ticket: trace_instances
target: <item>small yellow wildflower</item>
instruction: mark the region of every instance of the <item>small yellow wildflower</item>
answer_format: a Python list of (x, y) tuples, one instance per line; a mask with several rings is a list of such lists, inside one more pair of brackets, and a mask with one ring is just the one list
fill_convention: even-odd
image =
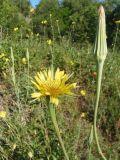
[(33, 36), (33, 32), (29, 33), (32, 35), (30, 36)]
[(74, 64), (74, 62), (72, 61), (70, 61), (71, 66), (75, 65)]
[(86, 91), (85, 90), (81, 90), (80, 93), (83, 97), (84, 96), (86, 95)]
[(34, 8), (30, 8), (30, 13), (34, 13), (35, 9), (34, 11)]
[(6, 55), (3, 53), (2, 53), (0, 54), (0, 58), (2, 58)]
[(47, 44), (50, 45), (52, 45), (52, 40), (50, 38), (48, 41), (47, 39)]
[(14, 28), (15, 33), (17, 30), (18, 32), (18, 27)]
[(15, 144), (13, 144), (12, 148), (13, 152), (15, 150), (17, 145)]
[(47, 24), (47, 20), (42, 21), (45, 23), (43, 24)]
[(9, 58), (5, 58), (5, 62), (9, 62)]
[(23, 64), (27, 64), (27, 59), (26, 58), (22, 58), (22, 62)]
[(6, 112), (4, 111), (0, 111), (0, 118), (5, 118), (6, 116)]
[(50, 14), (50, 17), (52, 17), (52, 14)]
[(38, 38), (39, 34), (39, 33), (37, 33), (36, 35)]
[(73, 95), (73, 93), (71, 91), (74, 87), (75, 89), (76, 83), (68, 84), (66, 83), (68, 80), (70, 76), (64, 73), (64, 71), (60, 71), (60, 69), (58, 68), (55, 73), (53, 78), (53, 74), (52, 70), (49, 69), (48, 71), (38, 72), (36, 76), (34, 77), (35, 81), (32, 81), (32, 82), (37, 89), (39, 91), (31, 94), (32, 98), (39, 99), (39, 98), (49, 96), (50, 98), (50, 102), (56, 105), (58, 105), (59, 101), (59, 96), (61, 96), (65, 94)]
[(86, 114), (85, 112), (82, 112), (80, 116), (81, 118), (85, 118)]
[(114, 22), (117, 24), (120, 24), (120, 20), (118, 20)]
[(41, 24), (46, 25), (47, 24), (47, 20), (43, 20), (45, 21), (41, 21)]
[(34, 157), (33, 156), (33, 153), (32, 152), (28, 152), (29, 159), (30, 158)]

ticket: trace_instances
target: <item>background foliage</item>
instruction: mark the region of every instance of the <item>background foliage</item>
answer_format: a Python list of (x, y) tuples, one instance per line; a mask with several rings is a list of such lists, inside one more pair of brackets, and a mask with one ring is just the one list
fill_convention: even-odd
[[(95, 93), (96, 95), (96, 67), (93, 55), (93, 47), (96, 33), (97, 15), (99, 5), (102, 3), (106, 10), (107, 28), (107, 38), (109, 49), (109, 53), (105, 62), (101, 95), (98, 119), (98, 129), (100, 142), (106, 157), (110, 160), (120, 160), (120, 149), (119, 145), (120, 135), (120, 112), (119, 108), (120, 100), (120, 58), (119, 54), (120, 42), (119, 22), (117, 25), (115, 21), (120, 20), (120, 0), (106, 0), (100, 3), (98, 0), (64, 0), (60, 2), (56, 0), (42, 0), (34, 10), (28, 0), (1, 0), (0, 7), (0, 92), (0, 111), (5, 110), (7, 114), (5, 119), (0, 118), (0, 160), (64, 160), (64, 156), (50, 120), (50, 116), (45, 103), (44, 100), (37, 101), (33, 101), (30, 95), (34, 89), (30, 81), (37, 71), (45, 69), (50, 66), (51, 60), (51, 53), (53, 53), (54, 63), (54, 67), (57, 68), (63, 69), (68, 73), (74, 73), (70, 80), (77, 83), (78, 88), (74, 92), (79, 96), (75, 97), (61, 97), (60, 104), (57, 110), (57, 117), (60, 129), (60, 133), (65, 142), (65, 146), (71, 159), (69, 160), (101, 160), (97, 151), (95, 142), (90, 139), (90, 132), (93, 120)], [(13, 50), (14, 60), (14, 67), (11, 53), (11, 46)], [(92, 143), (92, 151), (90, 154), (90, 143)], [(85, 91), (85, 95), (81, 95), (81, 91)], [(52, 40), (50, 45), (48, 40)]]
[[(27, 30), (31, 30), (35, 33), (39, 33), (42, 37), (42, 35), (46, 34), (46, 36), (50, 37), (54, 34), (55, 37), (59, 39), (60, 36), (71, 37), (71, 41), (75, 42), (88, 43), (92, 43), (94, 42), (96, 27), (97, 12), (98, 6), (102, 3), (104, 6), (106, 11), (107, 25), (107, 29), (108, 43), (111, 47), (115, 40), (115, 35), (117, 28), (115, 21), (120, 19), (120, 15), (119, 11), (120, 5), (120, 1), (118, 0), (111, 0), (107, 1), (107, 0), (101, 2), (97, 0), (65, 0), (58, 2), (60, 1), (54, 0), (41, 0), (34, 11), (32, 13), (31, 9), (32, 7), (30, 3), (26, 0), (20, 0), (18, 1), (14, 0), (8, 1), (10, 0), (3, 0), (0, 4), (0, 23), (3, 28), (6, 32), (9, 30), (10, 34), (14, 27), (18, 27), (23, 29), (21, 30), (26, 30), (25, 28), (27, 28)], [(118, 45), (116, 46), (119, 46), (119, 35), (118, 37), (117, 43)], [(52, 33), (53, 31), (51, 28), (51, 22), (52, 24), (52, 28), (54, 29), (54, 33)], [(47, 21), (47, 23), (45, 24), (41, 22)], [(30, 31), (26, 31), (28, 35), (28, 33)], [(119, 29), (119, 24), (118, 26), (118, 31)], [(58, 30), (58, 26), (59, 28), (59, 33)], [(51, 14), (52, 16), (51, 18), (50, 16)], [(52, 17), (52, 21), (51, 20)]]

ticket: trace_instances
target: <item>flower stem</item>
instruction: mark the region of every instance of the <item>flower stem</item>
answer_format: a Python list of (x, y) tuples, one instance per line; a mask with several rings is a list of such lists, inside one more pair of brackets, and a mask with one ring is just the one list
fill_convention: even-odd
[(101, 62), (97, 62), (97, 89), (96, 100), (95, 104), (94, 119), (94, 133), (97, 146), (99, 154), (100, 154), (103, 159), (103, 160), (107, 160), (102, 151), (99, 143), (97, 132), (97, 118), (98, 108), (100, 93), (101, 86), (102, 74), (104, 61), (99, 61)]
[(114, 53), (116, 45), (118, 34), (118, 30), (119, 32), (118, 24), (117, 26), (117, 30), (115, 36), (115, 41), (113, 47), (113, 53)]
[(60, 143), (63, 151), (66, 158), (66, 160), (69, 160), (69, 158), (67, 154), (66, 149), (65, 149), (63, 141), (60, 134), (57, 122), (56, 117), (55, 108), (56, 107), (52, 105), (54, 104), (49, 103), (49, 109), (51, 117), (55, 130)]

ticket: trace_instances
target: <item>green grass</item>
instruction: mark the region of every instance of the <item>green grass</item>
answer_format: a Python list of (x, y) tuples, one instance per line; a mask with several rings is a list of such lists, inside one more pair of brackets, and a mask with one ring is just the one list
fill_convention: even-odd
[[(52, 51), (45, 40), (40, 40), (34, 36), (28, 39), (23, 39), (22, 41), (5, 39), (0, 44), (0, 53), (4, 52), (9, 61), (7, 64), (3, 58), (0, 59), (0, 102), (0, 109), (4, 110), (8, 113), (6, 119), (0, 119), (0, 160), (28, 160), (31, 158), (27, 155), (30, 151), (33, 155), (33, 160), (64, 160), (64, 156), (53, 127), (48, 110), (44, 100), (37, 101), (33, 101), (30, 95), (34, 90), (30, 80), (37, 72), (49, 67), (51, 63), (51, 52), (53, 52), (54, 60), (54, 67), (57, 68), (63, 69), (68, 73), (74, 73), (70, 80), (72, 82), (77, 82), (78, 87), (74, 92), (79, 96), (69, 97), (68, 96), (62, 97), (59, 105), (57, 109), (57, 118), (63, 140), (67, 151), (71, 160), (88, 160), (89, 148), (89, 139), (91, 127), (93, 120), (95, 96), (96, 92), (96, 77), (94, 73), (96, 69), (95, 61), (93, 55), (93, 48), (90, 44), (80, 48), (77, 44), (71, 44), (69, 41), (65, 40), (61, 42), (54, 42), (52, 46)], [(113, 53), (109, 50), (106, 61), (105, 61), (99, 109), (98, 122), (98, 129), (100, 141), (104, 153), (108, 160), (120, 160), (120, 155), (119, 139), (120, 135), (120, 111), (119, 107), (120, 101), (120, 66), (119, 68), (120, 61), (119, 50)], [(96, 148), (96, 145), (93, 139), (91, 150), (91, 160), (101, 160)], [(11, 71), (13, 70), (10, 47), (14, 48), (13, 49), (14, 61), (15, 65), (14, 74), (16, 84), (13, 83), (13, 75)], [(29, 52), (29, 65), (22, 64), (22, 58), (26, 56), (27, 47)], [(80, 93), (81, 89), (86, 91), (86, 96), (82, 96)], [(80, 114), (84, 112), (86, 116), (83, 119)], [(12, 149), (14, 144), (16, 144), (16, 148)]]

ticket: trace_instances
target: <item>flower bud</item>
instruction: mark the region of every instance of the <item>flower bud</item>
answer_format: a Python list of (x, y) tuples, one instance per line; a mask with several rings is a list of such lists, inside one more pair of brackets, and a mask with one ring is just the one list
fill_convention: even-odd
[(106, 32), (106, 27), (105, 16), (105, 12), (103, 6), (100, 6), (99, 10), (98, 14), (99, 13), (98, 27), (97, 29), (96, 40), (95, 44), (94, 53), (96, 57), (98, 62), (104, 61), (106, 57), (107, 53), (107, 46), (106, 37), (107, 39)]

